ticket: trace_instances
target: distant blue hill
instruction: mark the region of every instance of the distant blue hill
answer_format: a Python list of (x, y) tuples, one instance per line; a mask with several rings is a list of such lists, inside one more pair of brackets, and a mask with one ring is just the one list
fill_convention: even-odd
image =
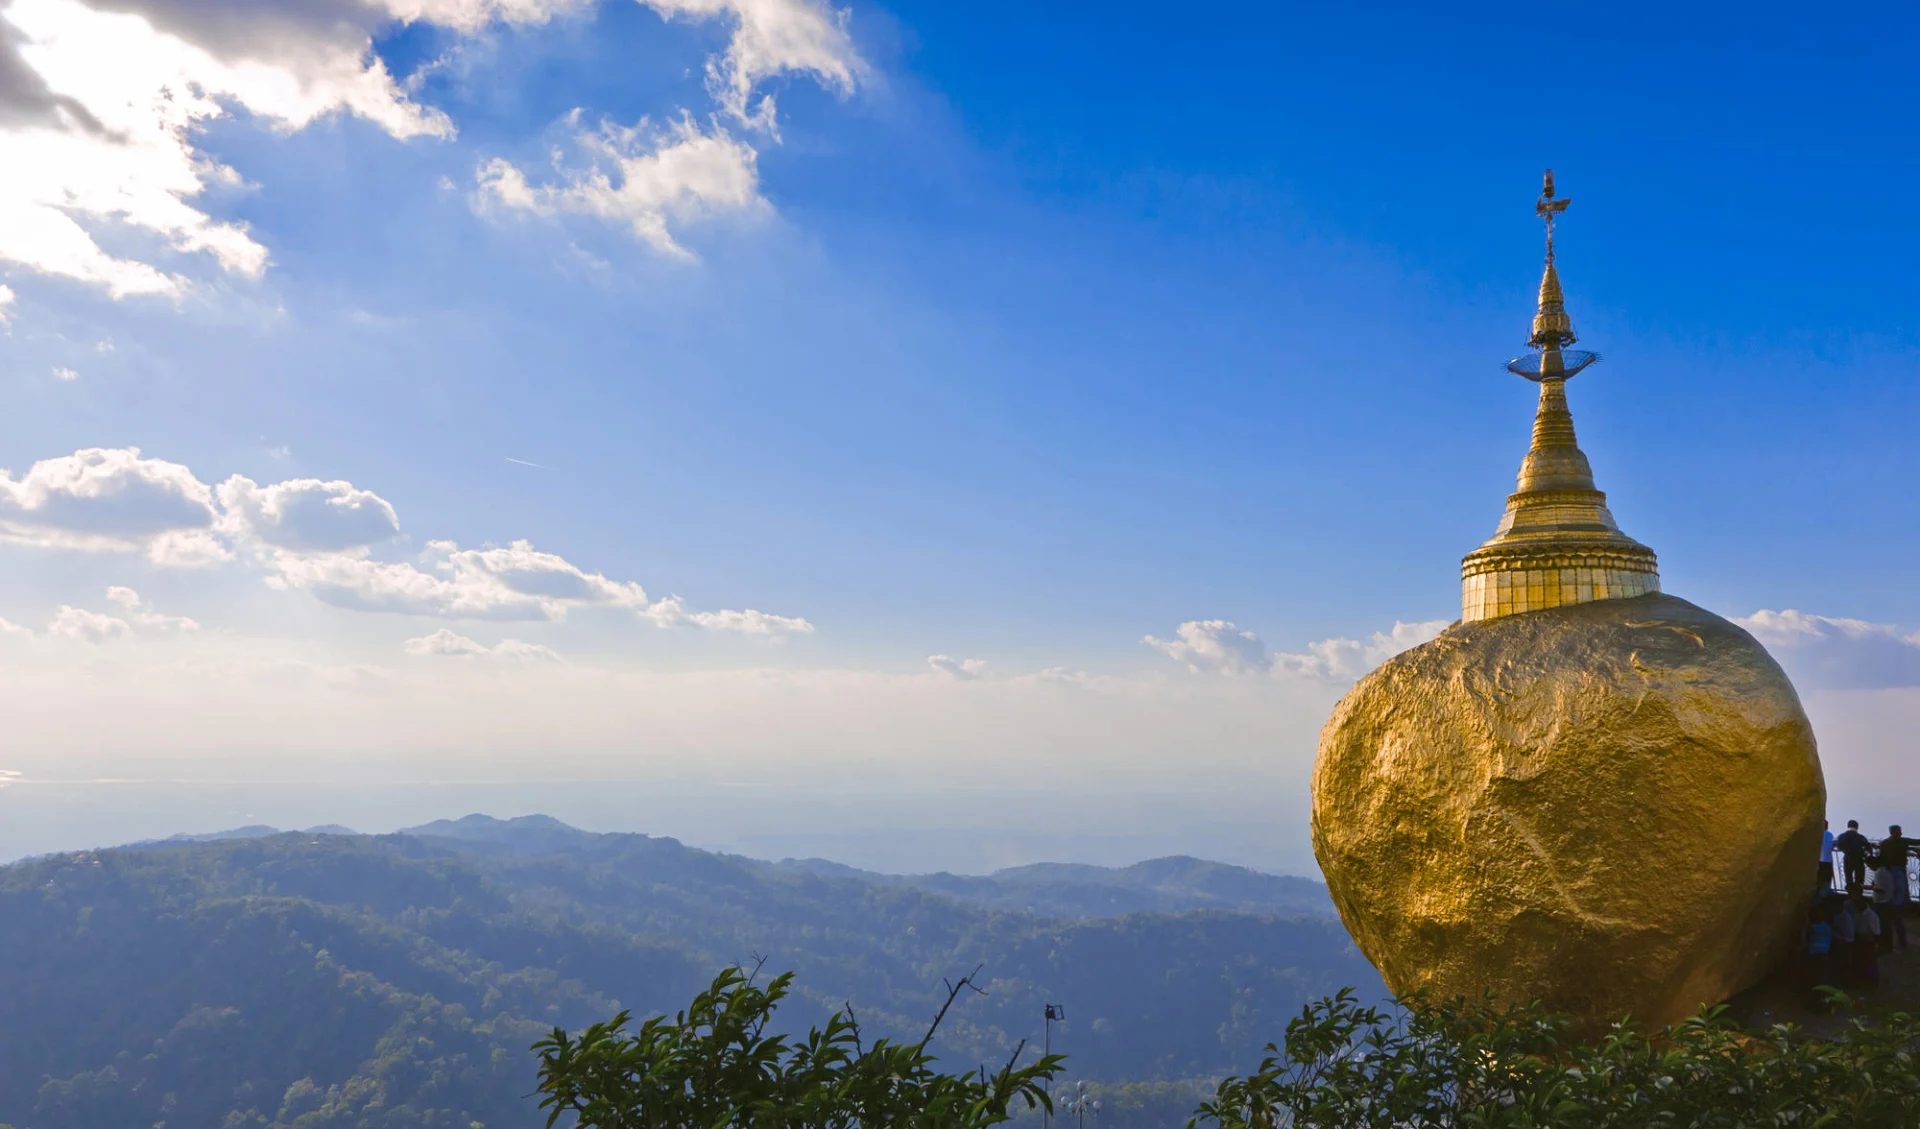
[[(984, 876), (948, 874), (894, 875), (863, 870), (824, 859), (787, 859), (770, 865), (777, 871), (923, 890), (982, 907), (1052, 917), (1110, 917), (1139, 912), (1174, 913), (1204, 909), (1274, 916), (1314, 915), (1333, 916), (1334, 910), (1324, 883), (1300, 877), (1271, 875), (1243, 867), (1184, 856), (1169, 856), (1116, 868), (1085, 864), (1043, 863), (1003, 869)], [(634, 835), (588, 833), (547, 815), (530, 815), (503, 820), (476, 813), (457, 820), (441, 820), (405, 829), (400, 833), (425, 838), (450, 839), (482, 849), (522, 856), (549, 854), (587, 859), (621, 841), (678, 842)]]
[[(690, 848), (670, 838), (586, 832), (541, 815), (508, 820), (471, 816), (384, 835), (252, 827), (99, 851), (70, 852), (0, 867), (0, 1122), (42, 1129), (113, 1129), (149, 1125), (348, 1129), (537, 1124), (529, 1044), (557, 1024), (574, 1030), (626, 1008), (643, 1017), (681, 1009), (721, 966), (739, 961), (797, 973), (782, 1025), (805, 1027), (851, 1005), (869, 1036), (916, 1040), (945, 996), (940, 981), (980, 969), (987, 994), (959, 1000), (934, 1045), (944, 1064), (998, 1063), (1039, 1037), (1044, 1004), (1067, 1008), (1052, 1037), (1078, 1079), (1167, 1083), (1184, 1096), (1225, 1071), (1250, 1069), (1307, 1001), (1351, 984), (1373, 999), (1384, 990), (1311, 883), (1183, 857), (1125, 867), (1030, 866), (983, 876), (875, 874), (816, 860), (771, 863)], [(1100, 1129), (1164, 1127), (1115, 1110)]]

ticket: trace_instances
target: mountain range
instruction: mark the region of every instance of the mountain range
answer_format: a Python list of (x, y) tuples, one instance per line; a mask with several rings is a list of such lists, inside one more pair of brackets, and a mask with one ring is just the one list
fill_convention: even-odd
[(639, 1016), (677, 1010), (726, 963), (796, 971), (796, 991), (780, 1018), (800, 1030), (847, 1006), (872, 1034), (918, 1038), (945, 995), (942, 983), (978, 969), (984, 995), (968, 996), (949, 1015), (934, 1046), (954, 1066), (1004, 1059), (1022, 1042), (1039, 1043), (1043, 1003), (1066, 1008), (1051, 1037), (1077, 1079), (1172, 1085), (1249, 1067), (1307, 1000), (1351, 984), (1378, 995), (1380, 982), (1342, 930), (1319, 883), (1181, 857), (1116, 868), (1048, 864), (978, 876), (873, 874), (821, 860), (762, 861), (692, 849), (670, 838), (585, 832), (541, 815), (509, 820), (472, 816), (372, 837), (332, 827), (285, 833), (262, 827), (31, 859), (0, 872), (0, 1124), (19, 1129), (502, 1126), (533, 1123), (531, 1042), (555, 1025), (577, 1028), (627, 1008)]

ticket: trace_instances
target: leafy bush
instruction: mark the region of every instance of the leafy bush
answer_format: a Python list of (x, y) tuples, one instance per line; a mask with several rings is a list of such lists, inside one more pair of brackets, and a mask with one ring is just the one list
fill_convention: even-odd
[(907, 1126), (946, 1129), (973, 1129), (1007, 1121), (1012, 1103), (1047, 1106), (1043, 1084), (1057, 1074), (1062, 1056), (1047, 1056), (1028, 1066), (1017, 1066), (1024, 1043), (998, 1072), (943, 1073), (925, 1049), (956, 997), (971, 986), (971, 976), (949, 986), (948, 1001), (918, 1044), (881, 1040), (866, 1045), (851, 1007), (799, 1040), (768, 1032), (773, 1012), (788, 993), (792, 973), (781, 974), (762, 988), (737, 967), (726, 969), (675, 1018), (651, 1018), (629, 1034), (629, 1012), (588, 1028), (576, 1040), (559, 1027), (538, 1044), (541, 1106), (549, 1110), (548, 1129), (570, 1113), (579, 1129), (720, 1129), (724, 1127), (806, 1127)]
[(1436, 1003), (1419, 997), (1395, 1014), (1360, 1005), (1349, 991), (1305, 1008), (1255, 1073), (1222, 1081), (1188, 1127), (1210, 1122), (1222, 1129), (1721, 1129), (1909, 1129), (1920, 1124), (1919, 1020), (1901, 1012), (1872, 1023), (1857, 1019), (1836, 1037), (1816, 1039), (1784, 1023), (1759, 1033), (1744, 1031), (1719, 1006), (1652, 1036), (1623, 1023), (1595, 1043), (1573, 1040), (1568, 1020), (1535, 1004), (1501, 1007), (1489, 1000)]

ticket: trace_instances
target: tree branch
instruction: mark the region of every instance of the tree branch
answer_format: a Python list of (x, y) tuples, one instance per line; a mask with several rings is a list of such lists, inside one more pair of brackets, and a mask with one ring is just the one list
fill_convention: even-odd
[(948, 997), (939, 1010), (925, 1035), (916, 1048), (916, 1052), (924, 1051), (937, 1031), (956, 998), (965, 990), (971, 988), (976, 994), (984, 996), (988, 994), (974, 983), (974, 979), (985, 965), (981, 963), (970, 973), (960, 979), (957, 983), (943, 979), (943, 983), (948, 989)]

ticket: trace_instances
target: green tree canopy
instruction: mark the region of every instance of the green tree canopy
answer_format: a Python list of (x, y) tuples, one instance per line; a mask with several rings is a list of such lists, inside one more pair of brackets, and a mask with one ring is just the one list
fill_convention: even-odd
[(1785, 1023), (1756, 1034), (1734, 1024), (1723, 1007), (1709, 1009), (1669, 1030), (1648, 1036), (1623, 1023), (1595, 1043), (1570, 1040), (1568, 1020), (1535, 1004), (1500, 1007), (1489, 1001), (1438, 1003), (1415, 998), (1397, 1015), (1362, 1006), (1347, 992), (1304, 1009), (1256, 1073), (1220, 1082), (1214, 1098), (1201, 1106), (1189, 1129), (1208, 1121), (1222, 1129), (1672, 1129), (1910, 1129), (1920, 1123), (1920, 1021), (1902, 1012), (1872, 1022), (1856, 1019), (1835, 1037), (1813, 1038)]
[(850, 1007), (799, 1039), (768, 1031), (774, 1011), (788, 992), (792, 973), (781, 974), (760, 988), (751, 974), (728, 967), (677, 1016), (648, 1019), (633, 1031), (629, 1012), (588, 1028), (576, 1039), (559, 1027), (533, 1047), (539, 1056), (539, 1089), (550, 1127), (570, 1113), (579, 1129), (847, 1129), (884, 1126), (923, 1129), (972, 1129), (1007, 1121), (1014, 1103), (1051, 1108), (1043, 1085), (1058, 1073), (1063, 1056), (1053, 1055), (1021, 1067), (1022, 1044), (998, 1071), (942, 1072), (925, 1048), (957, 996), (973, 987), (971, 975), (949, 986), (948, 999), (922, 1039), (911, 1044), (880, 1039), (868, 1044)]

